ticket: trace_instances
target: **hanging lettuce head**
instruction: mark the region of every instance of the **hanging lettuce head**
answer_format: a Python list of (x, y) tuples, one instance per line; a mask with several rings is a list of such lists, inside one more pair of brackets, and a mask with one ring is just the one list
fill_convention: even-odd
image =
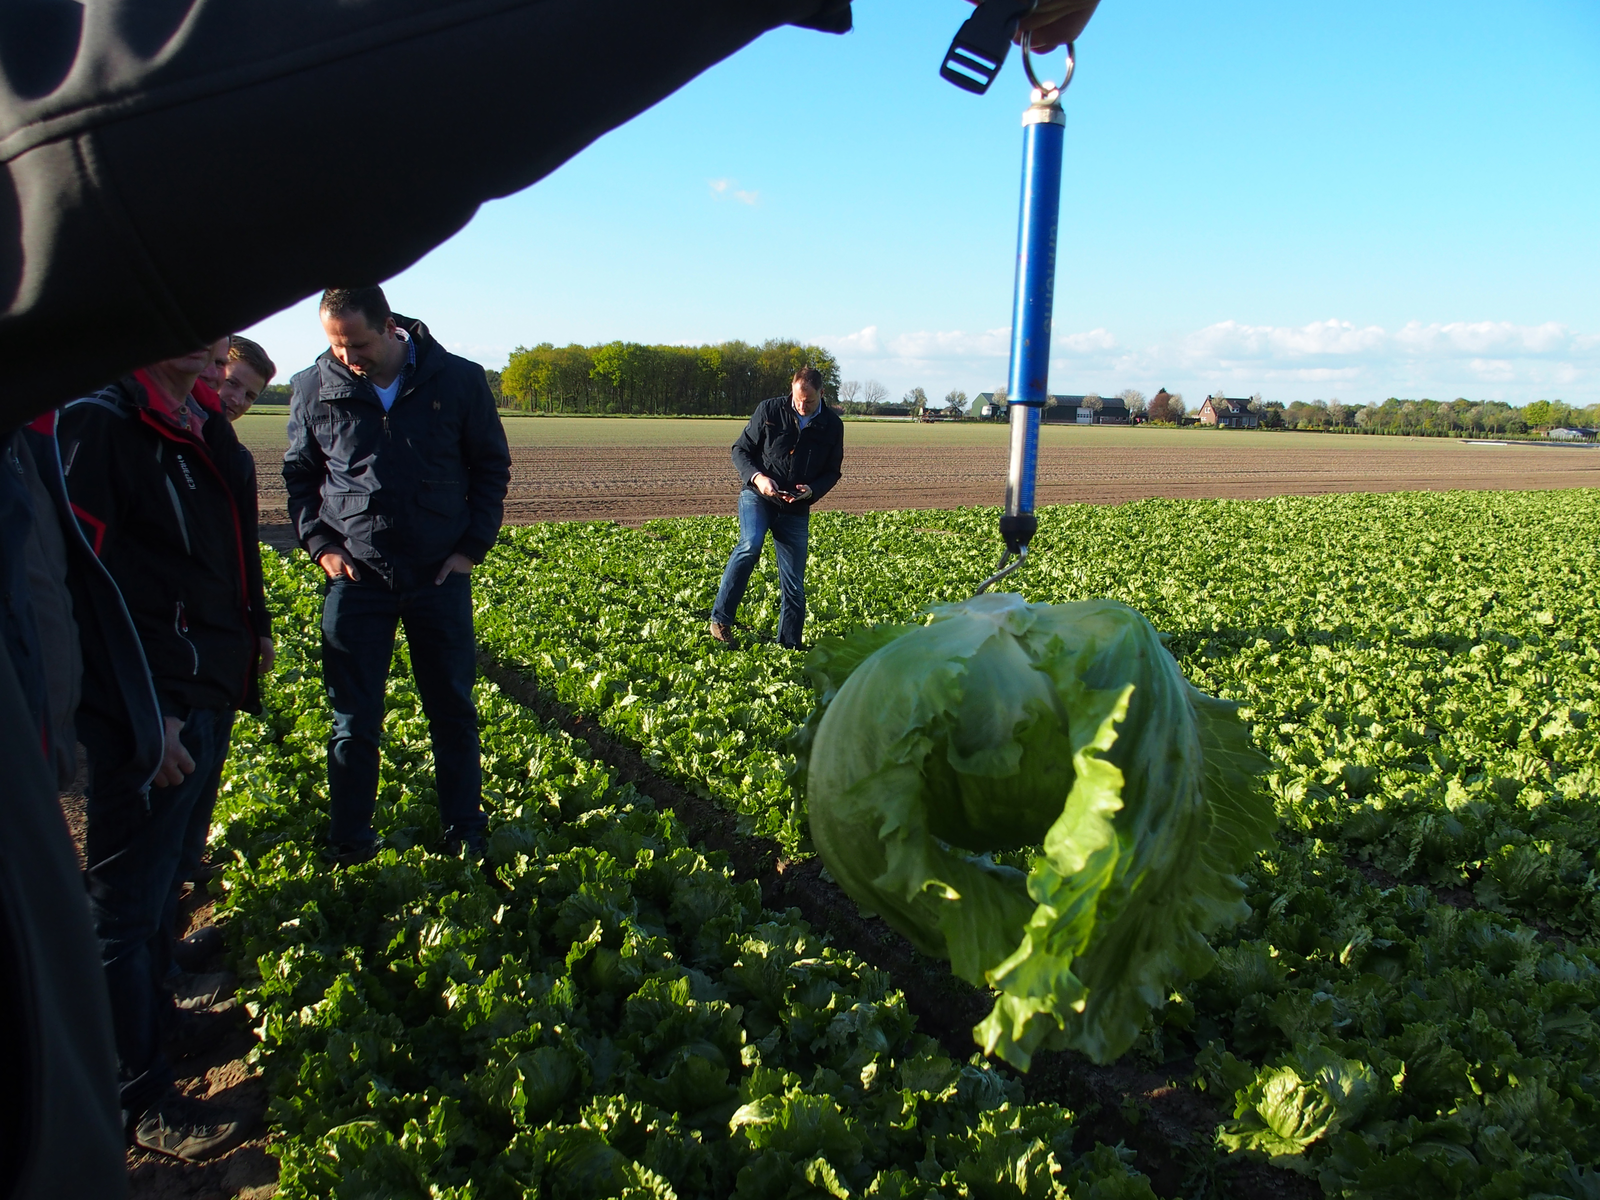
[[(828, 870), (863, 908), (877, 912), (926, 953), (948, 959), (959, 976), (997, 991), (993, 1012), (973, 1032), (983, 1049), (1025, 1069), (1037, 1048), (1077, 1049), (1101, 1064), (1121, 1056), (1174, 987), (1209, 970), (1215, 957), (1205, 937), (1248, 916), (1239, 872), (1270, 840), (1276, 818), (1256, 779), (1264, 764), (1230, 704), (1192, 688), (1143, 615), (1112, 600), (1031, 605), (1015, 594), (996, 594), (937, 608), (923, 627), (877, 627), (819, 643), (807, 664), (820, 701), (799, 738), (812, 836)], [(994, 863), (994, 852), (1030, 850), (1028, 871)]]

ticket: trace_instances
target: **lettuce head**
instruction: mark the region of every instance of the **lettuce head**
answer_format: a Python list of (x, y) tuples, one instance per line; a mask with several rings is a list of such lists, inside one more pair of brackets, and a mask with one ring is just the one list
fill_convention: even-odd
[(819, 643), (807, 663), (819, 704), (798, 739), (812, 836), (828, 870), (863, 908), (877, 912), (927, 954), (949, 959), (955, 974), (995, 992), (994, 1010), (973, 1032), (983, 1049), (1025, 1069), (1038, 1048), (1077, 1049), (1101, 1064), (1121, 1055), (1175, 986), (1210, 969), (1215, 956), (1205, 937), (1248, 916), (1239, 871), (1270, 841), (1276, 818), (1256, 779), (1264, 765), (1230, 703), (1204, 695), (1188, 683), (1146, 618), (1112, 600), (1031, 605), (1015, 594), (994, 594), (935, 608), (927, 625), (879, 627)]

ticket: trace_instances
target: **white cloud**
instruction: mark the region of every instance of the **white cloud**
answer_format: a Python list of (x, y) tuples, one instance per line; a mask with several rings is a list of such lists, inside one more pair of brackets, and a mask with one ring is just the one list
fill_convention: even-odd
[(897, 358), (918, 362), (1004, 355), (1007, 351), (1009, 329), (1000, 328), (972, 334), (961, 331), (920, 331), (899, 335), (889, 342), (890, 354)]
[[(1600, 334), (1580, 333), (1553, 321), (1529, 326), (1504, 321), (1410, 322), (1393, 328), (1333, 318), (1296, 326), (1251, 325), (1229, 319), (1149, 345), (1130, 346), (1106, 327), (1055, 333), (1051, 369), (1053, 391), (1116, 390), (1132, 385), (1148, 392), (1162, 386), (1202, 395), (1221, 386), (1230, 394), (1262, 393), (1272, 400), (1324, 398), (1335, 388), (1348, 403), (1394, 395), (1499, 399), (1520, 403), (1547, 396), (1582, 404), (1600, 400)], [(932, 395), (956, 386), (974, 392), (1003, 382), (1008, 367), (1009, 329), (887, 332), (873, 324), (853, 334), (815, 339), (835, 351), (848, 378), (881, 378), (896, 394), (909, 386), (924, 386)]]
[(868, 356), (876, 356), (879, 352), (878, 326), (869, 325), (854, 333), (837, 337), (817, 339), (819, 343), (839, 354), (847, 353)]
[(758, 203), (760, 192), (753, 190), (744, 190), (737, 188), (736, 181), (728, 178), (708, 179), (708, 186), (713, 197), (717, 199), (731, 198), (741, 203), (752, 206)]

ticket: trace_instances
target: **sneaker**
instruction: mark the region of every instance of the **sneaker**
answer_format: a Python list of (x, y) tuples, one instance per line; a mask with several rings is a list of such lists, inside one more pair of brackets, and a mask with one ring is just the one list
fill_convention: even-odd
[(226, 1153), (245, 1140), (242, 1122), (225, 1119), (210, 1106), (171, 1090), (157, 1104), (140, 1117), (134, 1127), (132, 1141), (138, 1148), (189, 1162), (206, 1161)]
[(714, 620), (709, 625), (710, 636), (716, 641), (724, 645), (732, 647), (737, 645), (732, 635), (730, 627)]
[(174, 944), (172, 952), (173, 961), (181, 971), (188, 973), (198, 973), (207, 962), (220, 953), (224, 946), (224, 939), (220, 926), (210, 925), (197, 930)]
[(162, 1041), (163, 1049), (171, 1060), (176, 1061), (202, 1054), (212, 1049), (241, 1027), (241, 1010), (234, 999), (201, 1009), (174, 1008), (170, 1013)]
[(330, 843), (322, 848), (320, 855), (326, 863), (339, 867), (348, 867), (370, 861), (377, 856), (378, 844), (376, 840), (351, 843)]

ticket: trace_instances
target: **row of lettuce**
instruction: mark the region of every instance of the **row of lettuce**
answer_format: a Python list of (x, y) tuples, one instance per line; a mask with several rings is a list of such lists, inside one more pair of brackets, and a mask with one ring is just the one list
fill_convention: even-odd
[(288, 631), (262, 720), (241, 722), (218, 810), (227, 868), (220, 907), (241, 960), (272, 1097), (270, 1115), (284, 1198), (642, 1197), (1151, 1197), (1127, 1152), (1082, 1139), (1064, 1109), (1022, 1102), (1019, 1084), (979, 1058), (953, 1059), (921, 1033), (890, 978), (822, 942), (794, 915), (762, 910), (758, 887), (687, 843), (677, 822), (486, 683), (480, 686), (487, 798), (492, 810), (487, 868), (429, 850), (439, 842), (425, 722), (407, 671), (397, 669), (389, 691), (379, 821), (385, 848), (371, 864), (333, 871), (316, 856), (325, 821), (321, 764), (329, 725), (312, 636), (321, 590), (308, 572), (269, 562), (270, 590)]
[[(1136, 1053), (1184, 1071), (1231, 1114), (1218, 1145), (1318, 1177), (1330, 1195), (1600, 1196), (1600, 860), (1600, 749), (1593, 720), (1600, 697), (1600, 614), (1595, 613), (1600, 496), (1574, 493), (1353, 496), (1249, 502), (1155, 502), (1046, 511), (1020, 590), (1031, 600), (1120, 599), (1150, 616), (1197, 687), (1238, 701), (1272, 767), (1268, 780), (1280, 818), (1279, 843), (1247, 878), (1252, 919), (1218, 945), (1218, 968), (1167, 1003)], [(540, 526), (509, 531), (479, 580), (480, 634), (492, 654), (645, 753), (661, 771), (721, 802), (793, 854), (809, 852), (803, 802), (791, 786), (791, 734), (813, 703), (802, 657), (771, 644), (779, 589), (769, 563), (754, 577), (743, 614), (747, 649), (729, 654), (700, 634), (734, 529), (731, 521), (708, 519), (621, 526)], [(926, 604), (963, 599), (993, 563), (993, 513), (906, 513), (813, 518), (810, 637), (913, 616)]]

